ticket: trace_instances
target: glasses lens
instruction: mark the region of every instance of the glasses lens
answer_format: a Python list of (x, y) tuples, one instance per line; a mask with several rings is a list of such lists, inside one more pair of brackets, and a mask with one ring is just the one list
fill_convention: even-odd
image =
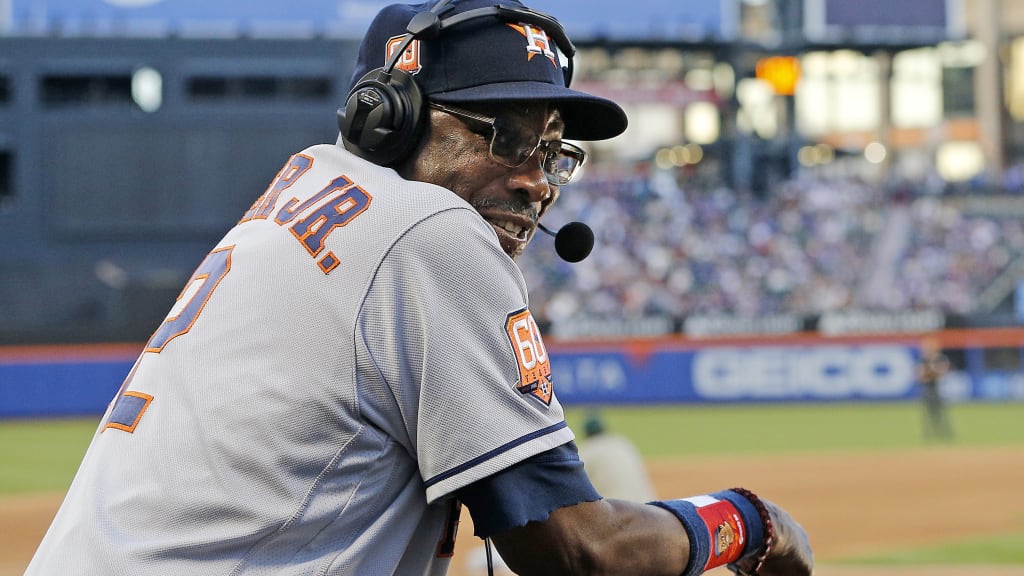
[(502, 118), (495, 118), (492, 125), (490, 153), (494, 160), (509, 167), (519, 167), (535, 154), (539, 147), (544, 147), (543, 169), (549, 183), (560, 186), (569, 183), (585, 160), (586, 154), (580, 147), (557, 140), (545, 141), (536, 132), (521, 124)]
[(517, 167), (521, 165), (535, 153), (540, 143), (540, 136), (536, 133), (522, 125), (502, 118), (495, 118), (493, 125), (493, 134), (491, 144), (491, 154), (498, 161), (511, 167)]
[(585, 160), (586, 156), (583, 150), (571, 144), (559, 141), (553, 141), (545, 144), (547, 148), (544, 163), (544, 171), (550, 184), (562, 186), (569, 183)]

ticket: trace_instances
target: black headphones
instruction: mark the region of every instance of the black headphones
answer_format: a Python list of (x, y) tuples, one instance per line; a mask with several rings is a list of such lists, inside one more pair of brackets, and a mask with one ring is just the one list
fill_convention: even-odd
[(337, 111), (338, 127), (348, 150), (378, 165), (385, 166), (394, 164), (413, 151), (420, 138), (426, 118), (423, 94), (412, 75), (396, 67), (409, 45), (416, 39), (435, 40), (446, 29), (468, 21), (486, 17), (496, 17), (503, 22), (531, 24), (544, 30), (553, 40), (568, 62), (563, 71), (565, 86), (569, 86), (572, 78), (575, 48), (559, 23), (549, 15), (523, 7), (494, 6), (474, 9), (443, 19), (439, 16), (451, 0), (440, 0), (428, 11), (416, 14), (407, 26), (407, 33), (384, 66), (367, 73), (351, 88), (344, 107)]

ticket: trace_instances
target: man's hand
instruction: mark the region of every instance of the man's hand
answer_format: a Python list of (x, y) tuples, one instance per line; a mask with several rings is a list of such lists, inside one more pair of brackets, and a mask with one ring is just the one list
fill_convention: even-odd
[(813, 555), (807, 533), (787, 512), (770, 501), (762, 499), (773, 523), (774, 540), (771, 550), (760, 569), (755, 573), (757, 558), (742, 560), (729, 567), (740, 576), (754, 575), (763, 576), (811, 576), (813, 572)]

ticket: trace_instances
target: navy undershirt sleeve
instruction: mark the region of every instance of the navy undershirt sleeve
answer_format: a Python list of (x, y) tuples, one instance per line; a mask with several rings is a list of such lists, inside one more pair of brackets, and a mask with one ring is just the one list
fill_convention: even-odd
[(579, 458), (575, 442), (570, 442), (527, 459), (507, 469), (462, 488), (456, 494), (469, 510), (474, 526), (474, 534), (482, 539), (534, 521), (543, 521), (558, 508), (602, 499), (585, 473), (583, 463)]

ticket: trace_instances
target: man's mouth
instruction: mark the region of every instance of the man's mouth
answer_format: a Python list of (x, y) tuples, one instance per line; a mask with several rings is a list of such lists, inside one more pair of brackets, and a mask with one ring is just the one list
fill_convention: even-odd
[(502, 230), (506, 232), (515, 239), (519, 241), (525, 241), (527, 238), (528, 228), (511, 221), (498, 219), (493, 219), (489, 221), (493, 227)]
[(499, 202), (495, 201), (473, 204), (479, 214), (489, 223), (496, 234), (503, 250), (511, 257), (515, 258), (523, 252), (536, 226), (537, 220), (536, 212), (532, 207), (516, 205), (510, 202)]
[(495, 231), (503, 251), (514, 259), (523, 252), (529, 240), (531, 231), (534, 227), (526, 224), (527, 221), (520, 218), (507, 219), (500, 216), (494, 216), (485, 218)]

